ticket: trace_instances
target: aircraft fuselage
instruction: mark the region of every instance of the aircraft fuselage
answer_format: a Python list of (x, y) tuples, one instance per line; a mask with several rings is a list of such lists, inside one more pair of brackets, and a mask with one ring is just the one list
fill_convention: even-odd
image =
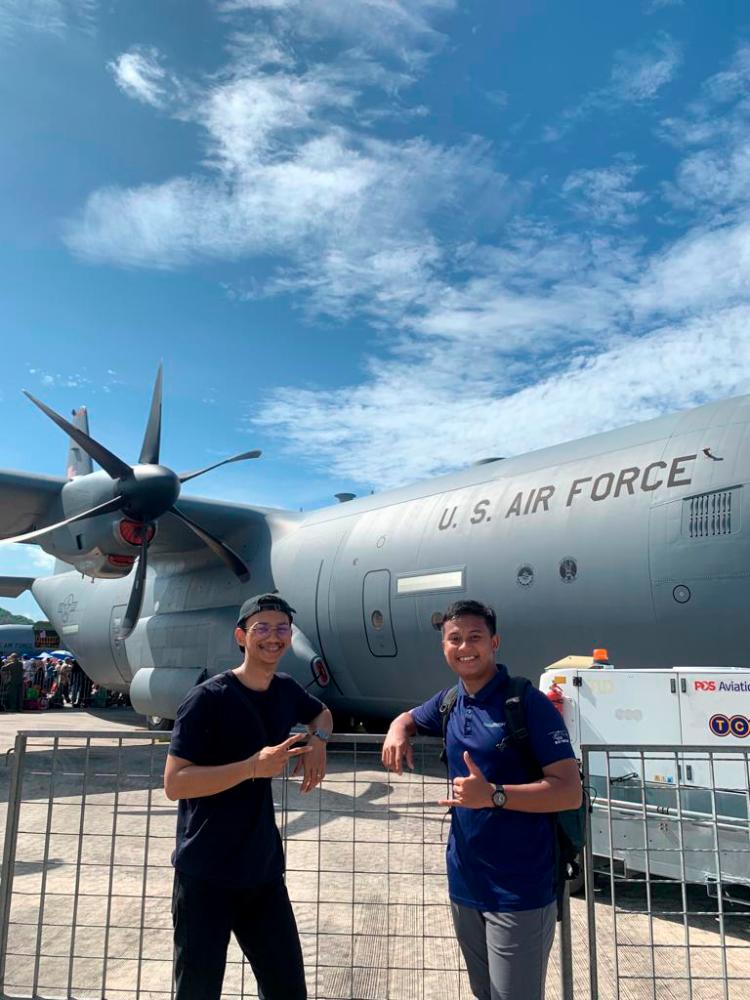
[[(239, 662), (231, 634), (237, 607), (245, 595), (275, 586), (297, 610), (296, 624), (325, 661), (333, 678), (321, 695), (334, 707), (368, 715), (391, 716), (452, 682), (432, 620), (451, 602), (465, 596), (491, 604), (499, 614), (501, 657), (512, 671), (537, 679), (544, 666), (568, 653), (589, 653), (594, 646), (606, 646), (614, 663), (632, 668), (683, 665), (750, 666), (750, 505), (750, 397), (740, 397), (514, 458), (476, 466), (451, 475), (313, 512), (300, 519), (280, 517), (264, 550), (238, 550), (252, 568), (251, 582), (240, 586), (225, 570), (152, 561), (141, 622), (125, 643), (116, 643), (116, 623), (128, 598), (129, 580), (85, 580), (71, 573), (36, 581), (34, 593), (52, 622), (94, 679), (122, 689), (142, 667), (163, 671), (162, 686), (171, 677), (178, 702), (197, 671), (217, 672)], [(289, 655), (283, 667), (307, 685), (313, 678), (303, 657)]]

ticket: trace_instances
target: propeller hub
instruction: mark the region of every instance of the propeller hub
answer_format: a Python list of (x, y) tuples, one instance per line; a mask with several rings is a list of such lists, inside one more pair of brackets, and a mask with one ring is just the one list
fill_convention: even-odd
[(132, 475), (120, 480), (120, 492), (124, 499), (123, 509), (126, 514), (140, 521), (155, 521), (174, 504), (180, 494), (180, 483), (177, 475), (167, 467), (156, 464), (142, 464), (133, 467)]

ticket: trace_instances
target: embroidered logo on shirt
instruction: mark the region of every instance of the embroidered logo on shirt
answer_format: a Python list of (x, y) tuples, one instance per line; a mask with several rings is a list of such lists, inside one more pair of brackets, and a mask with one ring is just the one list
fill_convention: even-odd
[(548, 735), (549, 735), (555, 745), (568, 744), (570, 743), (570, 738), (567, 730), (550, 731)]

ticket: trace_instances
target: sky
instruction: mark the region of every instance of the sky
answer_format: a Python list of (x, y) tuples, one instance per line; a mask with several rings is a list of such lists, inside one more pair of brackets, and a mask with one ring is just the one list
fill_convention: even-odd
[[(0, 0), (0, 334), (3, 358), (1, 467), (61, 475), (67, 446), (64, 435), (20, 394), (24, 387), (62, 413), (86, 404), (94, 436), (128, 462), (138, 456), (157, 365), (164, 363), (163, 462), (180, 472), (250, 448), (262, 448), (262, 459), (209, 474), (195, 493), (246, 503), (308, 509), (330, 503), (339, 490), (363, 494), (455, 469), (490, 455), (513, 455), (750, 390), (750, 6), (743, 0), (155, 0)], [(47, 573), (52, 561), (34, 546), (7, 546), (0, 557), (0, 574)], [(38, 614), (29, 595), (2, 603), (20, 613)]]

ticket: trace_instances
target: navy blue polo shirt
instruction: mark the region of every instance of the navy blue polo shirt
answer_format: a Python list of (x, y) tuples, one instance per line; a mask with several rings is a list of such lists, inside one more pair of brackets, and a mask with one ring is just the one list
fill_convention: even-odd
[[(447, 865), (450, 898), (457, 903), (479, 910), (497, 912), (520, 911), (546, 906), (556, 898), (552, 815), (492, 808), (472, 809), (457, 807), (453, 811), (451, 829), (447, 847)], [(518, 749), (508, 740), (504, 701), (509, 672), (500, 664), (496, 675), (474, 695), (468, 694), (459, 679), (457, 700), (449, 718), (446, 735), (449, 779), (469, 776), (462, 754), (466, 749), (487, 780), (495, 784), (526, 784), (530, 779)], [(530, 684), (523, 704), (533, 752), (541, 767), (575, 756), (561, 715), (544, 694)], [(443, 735), (439, 708), (447, 688), (410, 712), (421, 734), (433, 736)]]
[[(203, 766), (217, 766), (246, 759), (265, 746), (277, 745), (287, 738), (293, 725), (310, 723), (326, 707), (287, 674), (275, 674), (267, 690), (262, 692), (248, 689), (230, 669), (192, 688), (178, 709), (168, 753)], [(178, 871), (198, 878), (241, 888), (249, 888), (266, 883), (280, 876), (284, 869), (283, 849), (275, 820), (270, 779), (247, 780), (218, 794), (179, 801), (176, 841), (172, 862)]]

